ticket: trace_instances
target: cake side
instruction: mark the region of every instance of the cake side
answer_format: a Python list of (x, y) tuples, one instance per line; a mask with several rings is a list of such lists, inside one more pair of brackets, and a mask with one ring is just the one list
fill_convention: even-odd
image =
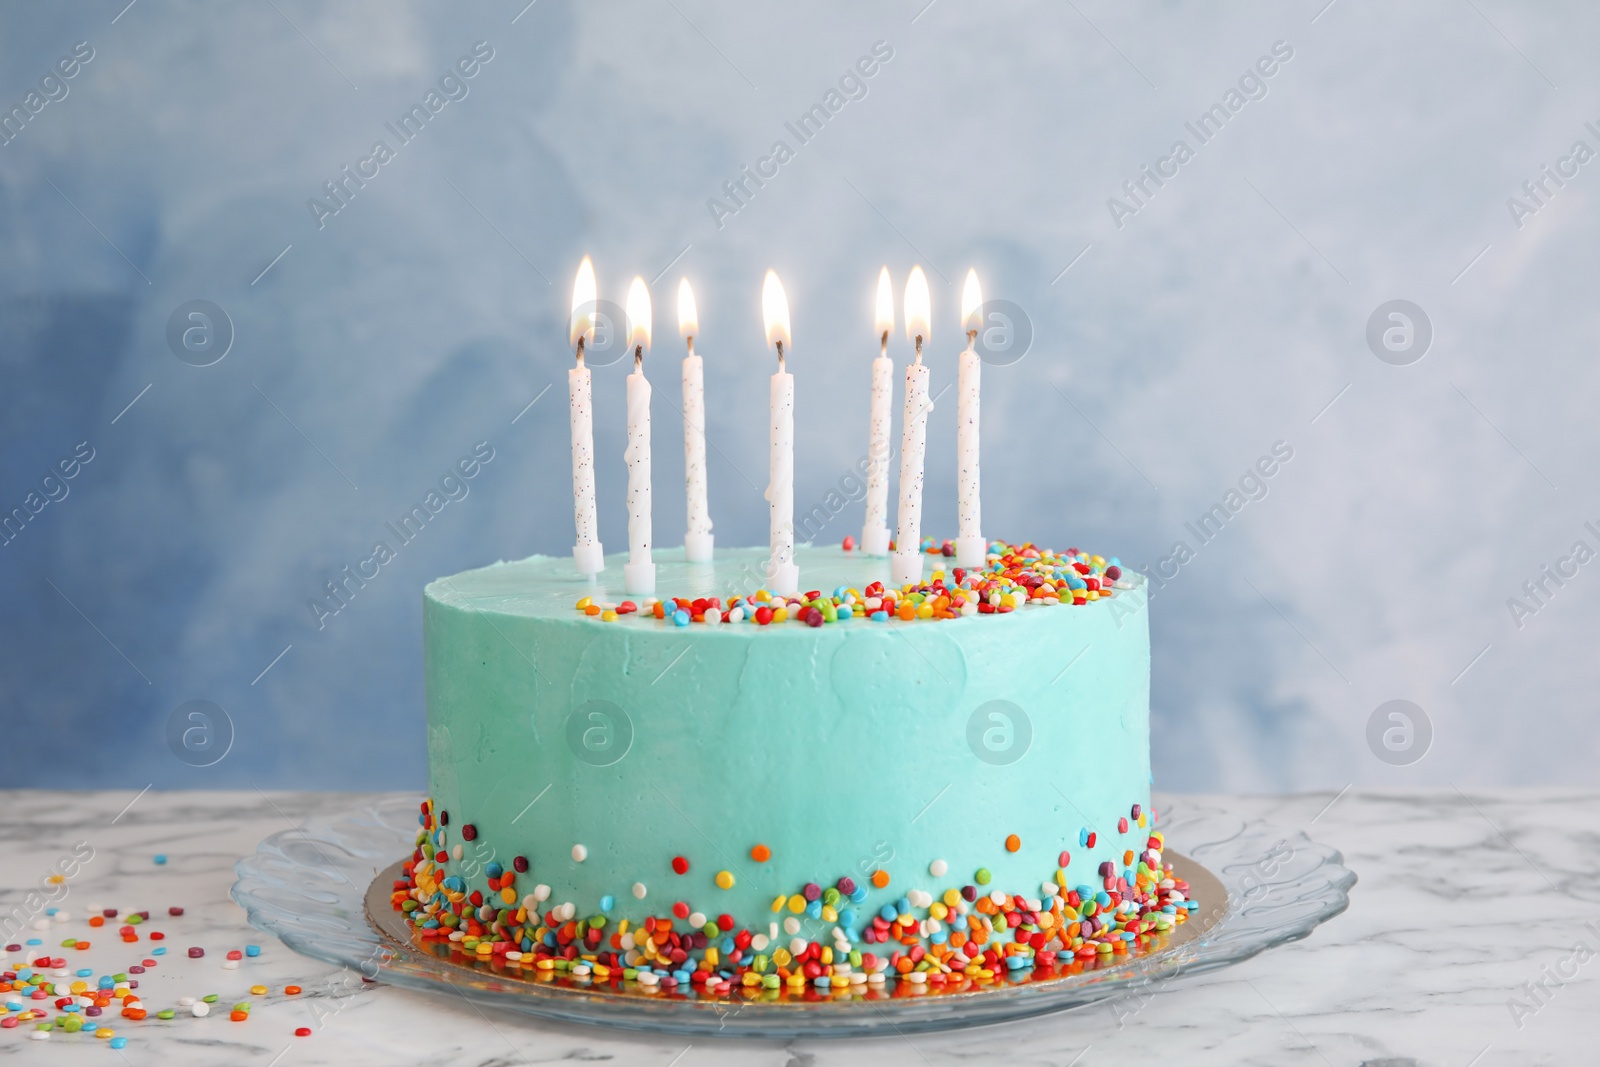
[[(1097, 893), (1120, 877), (1131, 883), (1149, 841), (1148, 626), (1141, 579), (1131, 575), (1114, 599), (1082, 606), (1038, 607), (952, 620), (679, 627), (649, 618), (605, 623), (572, 610), (581, 596), (622, 601), (618, 560), (594, 587), (573, 573), (570, 559), (536, 558), (463, 573), (431, 584), (424, 599), (432, 830), (447, 857), (443, 874), (482, 891), (488, 871), (498, 871), (480, 909), (548, 908), (570, 902), (576, 914), (642, 921), (646, 916), (727, 917), (739, 927), (767, 933), (775, 920), (816, 941), (834, 924), (861, 933), (881, 911), (952, 889), (1039, 896), (1048, 884)], [(662, 596), (727, 596), (756, 588), (765, 549), (720, 551), (714, 565), (659, 564)], [(834, 549), (801, 548), (796, 556), (807, 586), (863, 588), (887, 577), (887, 563)]]

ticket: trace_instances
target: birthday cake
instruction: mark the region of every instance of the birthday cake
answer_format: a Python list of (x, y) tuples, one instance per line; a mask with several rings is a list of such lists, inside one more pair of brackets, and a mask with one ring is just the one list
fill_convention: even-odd
[(888, 561), (837, 548), (798, 547), (795, 561), (811, 589), (786, 598), (759, 590), (767, 549), (719, 550), (713, 563), (659, 562), (659, 598), (628, 598), (615, 560), (591, 583), (565, 558), (535, 557), (464, 572), (426, 586), (425, 628), (430, 799), (422, 805), (416, 848), (394, 897), (421, 935), (471, 957), (595, 980), (720, 992), (751, 986), (789, 991), (1058, 973), (1067, 966), (1122, 958), (1187, 917), (1186, 885), (1172, 877), (1150, 806), (1148, 621), (1142, 578), (1097, 555), (991, 542), (983, 569), (956, 570), (949, 545), (924, 544), (932, 567), (926, 582), (887, 590)]

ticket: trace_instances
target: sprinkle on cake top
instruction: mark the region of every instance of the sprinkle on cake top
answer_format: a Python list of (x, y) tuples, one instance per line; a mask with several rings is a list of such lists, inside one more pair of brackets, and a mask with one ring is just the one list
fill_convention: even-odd
[[(678, 625), (752, 622), (761, 625), (797, 620), (813, 627), (862, 617), (877, 622), (955, 619), (964, 616), (1008, 613), (1021, 606), (1086, 605), (1134, 587), (1124, 578), (1119, 559), (1088, 554), (1074, 547), (1061, 552), (1025, 543), (1017, 544), (990, 542), (983, 569), (967, 571), (957, 567), (948, 572), (937, 565), (926, 581), (896, 589), (875, 581), (860, 589), (841, 585), (830, 592), (813, 590), (785, 598), (760, 589), (744, 595), (656, 598), (609, 603), (587, 595), (577, 600), (576, 609), (610, 623), (632, 614)], [(953, 559), (954, 542), (937, 543), (929, 537), (921, 545), (924, 554)], [(853, 550), (853, 539), (846, 538), (844, 549)]]

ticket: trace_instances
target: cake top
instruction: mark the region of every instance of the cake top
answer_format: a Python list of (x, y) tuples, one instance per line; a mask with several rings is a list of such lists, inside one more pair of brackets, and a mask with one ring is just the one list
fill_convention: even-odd
[(620, 558), (593, 580), (574, 573), (566, 557), (534, 556), (521, 561), (504, 562), (429, 583), (425, 595), (441, 603), (467, 609), (538, 618), (571, 617), (575, 610), (600, 622), (658, 626), (749, 622), (763, 625), (793, 621), (819, 626), (850, 620), (905, 624), (1011, 613), (1018, 609), (1065, 605), (1091, 607), (1135, 586), (1137, 579), (1123, 571), (1119, 561), (1069, 548), (1061, 553), (1026, 543), (990, 542), (985, 568), (968, 572), (955, 567), (950, 542), (939, 545), (930, 539), (923, 542), (926, 575), (922, 583), (896, 588), (888, 584), (889, 560), (835, 547), (799, 546), (795, 555), (807, 590), (789, 598), (780, 597), (763, 590), (768, 549), (719, 549), (713, 563), (659, 560), (658, 597), (630, 599), (623, 592)]

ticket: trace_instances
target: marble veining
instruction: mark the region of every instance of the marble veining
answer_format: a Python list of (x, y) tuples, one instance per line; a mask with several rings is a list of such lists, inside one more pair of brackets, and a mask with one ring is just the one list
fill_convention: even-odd
[[(80, 841), (93, 848), (57, 903), (74, 918), (39, 935), (51, 946), (83, 928), (87, 904), (152, 912), (151, 928), (166, 931), (169, 954), (140, 984), (150, 1004), (211, 991), (256, 1005), (248, 1023), (231, 1023), (225, 1015), (134, 1024), (118, 1019), (127, 1066), (242, 1064), (306, 1067), (415, 1063), (488, 1067), (574, 1062), (781, 1067), (985, 1062), (1062, 1067), (1122, 1064), (1159, 1055), (1185, 1065), (1497, 1067), (1513, 1064), (1566, 1064), (1592, 1061), (1593, 1020), (1600, 1000), (1600, 790), (1349, 791), (1326, 808), (1333, 794), (1274, 797), (1214, 796), (1195, 798), (1238, 815), (1306, 829), (1315, 839), (1340, 849), (1360, 878), (1348, 911), (1299, 941), (1219, 972), (1171, 981), (1158, 993), (1003, 1027), (870, 1041), (729, 1042), (634, 1035), (483, 1012), (472, 1003), (365, 983), (360, 976), (301, 957), (248, 925), (228, 894), (235, 861), (267, 835), (318, 812), (356, 805), (361, 797), (335, 794), (183, 793), (129, 792), (0, 791), (0, 918), (25, 905), (29, 891)], [(59, 1032), (48, 1042), (29, 1042), (21, 1029), (0, 1031), (0, 1063), (107, 1064), (105, 1043)], [(94, 932), (82, 965), (117, 969), (142, 958), (152, 944), (123, 945), (109, 926)], [(260, 943), (264, 954), (231, 971), (221, 968), (226, 949)], [(186, 959), (189, 944), (207, 948), (204, 960)], [(274, 991), (267, 997), (247, 997), (257, 981)], [(298, 998), (281, 994), (287, 982), (305, 988)], [(181, 919), (164, 917), (170, 904), (187, 909)]]

